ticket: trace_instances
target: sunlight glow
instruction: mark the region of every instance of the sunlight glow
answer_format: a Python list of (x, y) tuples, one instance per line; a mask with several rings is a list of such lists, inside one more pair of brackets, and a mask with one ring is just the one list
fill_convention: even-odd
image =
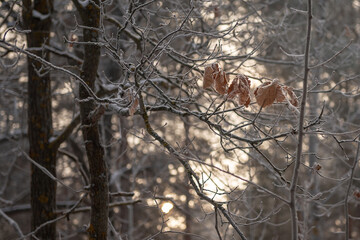
[(163, 204), (161, 208), (162, 212), (166, 214), (170, 212), (172, 210), (173, 206), (173, 204), (169, 202), (167, 202)]
[(169, 230), (173, 229), (174, 230), (185, 230), (186, 228), (185, 221), (185, 217), (181, 216), (169, 216), (169, 218), (167, 220), (166, 224)]

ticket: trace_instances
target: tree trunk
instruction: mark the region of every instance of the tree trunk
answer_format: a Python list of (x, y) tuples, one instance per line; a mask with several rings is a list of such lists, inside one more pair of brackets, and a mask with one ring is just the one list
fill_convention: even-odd
[[(52, 134), (52, 124), (51, 91), (50, 76), (46, 69), (41, 69), (42, 64), (33, 60), (28, 57), (28, 125), (29, 145), (30, 149), (29, 154), (31, 158), (44, 167), (52, 174), (56, 176), (56, 152), (50, 147), (49, 140)], [(51, 179), (38, 168), (32, 164), (31, 167), (31, 206), (32, 210), (31, 227), (34, 231), (39, 225), (55, 218), (56, 198), (56, 182)], [(34, 1), (33, 6), (31, 0), (23, 0), (23, 17), (24, 27), (31, 31), (27, 36), (27, 44), (29, 48), (41, 48), (43, 44), (49, 44), (50, 35), (52, 0), (40, 0)], [(35, 234), (38, 239), (55, 239), (56, 235), (56, 223), (46, 225)], [(32, 50), (36, 55), (40, 56), (49, 62), (49, 53), (43, 49), (39, 50)], [(42, 17), (36, 16), (41, 14)]]
[[(89, 163), (90, 177), (91, 216), (90, 223), (88, 230), (91, 239), (107, 239), (108, 217), (108, 185), (107, 168), (104, 157), (104, 150), (100, 140), (98, 121), (91, 118), (91, 114), (96, 108), (96, 103), (93, 99), (87, 101), (80, 101), (80, 111), (83, 136), (87, 155)], [(96, 29), (99, 29), (100, 9), (93, 4), (99, 5), (99, 1), (90, 2), (87, 6), (83, 7), (76, 1), (74, 1), (83, 22), (86, 27), (83, 31), (84, 42), (97, 42), (99, 33)], [(100, 54), (100, 46), (87, 44), (84, 47), (84, 60), (82, 68), (81, 77), (92, 90), (94, 91)], [(80, 84), (79, 91), (79, 95), (80, 99), (89, 99), (90, 95), (84, 86)]]

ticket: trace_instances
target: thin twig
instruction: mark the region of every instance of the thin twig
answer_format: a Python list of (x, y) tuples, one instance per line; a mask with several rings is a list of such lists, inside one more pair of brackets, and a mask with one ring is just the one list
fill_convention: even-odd
[(27, 160), (28, 160), (38, 168), (46, 175), (53, 180), (59, 183), (66, 188), (74, 192), (79, 193), (85, 192), (87, 191), (83, 189), (81, 190), (76, 190), (67, 185), (50, 173), (46, 168), (42, 166), (31, 158), (30, 156), (19, 147), (19, 152), (20, 150)]
[(24, 237), (24, 236), (19, 226), (16, 221), (15, 221), (4, 213), (0, 208), (0, 216), (1, 216), (7, 220), (10, 225), (13, 226), (17, 233), (18, 233), (19, 237)]
[(0, 26), (1, 28), (3, 24), (6, 23), (6, 22), (10, 16), (13, 12), (14, 7), (17, 2), (18, 1), (14, 1), (11, 6), (6, 15), (3, 19), (1, 23), (0, 22)]
[(18, 53), (22, 53), (26, 55), (35, 61), (39, 62), (45, 65), (50, 68), (64, 73), (70, 76), (75, 78), (86, 90), (89, 94), (91, 98), (92, 98), (98, 102), (103, 103), (111, 103), (116, 104), (115, 100), (114, 102), (107, 98), (99, 98), (94, 92), (81, 77), (74, 73), (62, 67), (55, 65), (36, 55), (27, 50), (20, 48), (13, 44), (11, 44), (0, 39), (1, 46), (5, 48), (5, 49), (12, 48), (12, 51), (13, 50)]
[(324, 65), (331, 61), (335, 58), (340, 54), (347, 48), (352, 44), (353, 40), (350, 40), (350, 42), (340, 50), (331, 57), (325, 61), (314, 66), (309, 67), (309, 69), (311, 69), (319, 67)]
[(219, 238), (219, 240), (222, 240), (221, 234), (218, 227), (218, 211), (216, 207), (215, 210), (215, 229)]
[(55, 138), (53, 139), (55, 140), (50, 141), (50, 148), (54, 149), (55, 150), (59, 148), (60, 144), (64, 142), (73, 132), (73, 131), (80, 123), (80, 114), (77, 114), (67, 127), (62, 131), (60, 135)]
[(128, 197), (132, 197), (134, 196), (134, 192), (112, 192), (114, 193), (109, 193), (111, 197), (121, 197), (119, 196)]
[[(91, 207), (81, 207), (77, 208), (78, 205), (82, 200), (84, 198), (87, 196), (87, 192), (86, 194), (82, 196), (82, 197), (73, 207), (68, 210), (64, 211), (60, 216), (52, 220), (46, 222), (40, 225), (33, 231), (24, 236), (24, 235), (20, 238), (16, 240), (26, 239), (26, 238), (31, 236), (34, 237), (34, 234), (42, 228), (45, 227), (45, 226), (58, 221), (64, 218), (69, 216), (69, 214), (72, 214), (82, 212), (90, 211), (91, 209)], [(111, 203), (107, 206), (109, 206), (109, 208), (126, 205), (132, 205), (142, 201), (140, 200), (134, 200), (136, 201), (120, 202)]]
[[(111, 203), (107, 206), (110, 208), (121, 206), (132, 205), (134, 205), (141, 202), (141, 201), (139, 198), (138, 200), (124, 201)], [(91, 210), (91, 207), (89, 206), (85, 207), (80, 207), (75, 209), (70, 212), (71, 214), (76, 213), (82, 212), (86, 212)], [(63, 214), (68, 214), (69, 211), (67, 211)]]
[(290, 207), (291, 213), (292, 235), (292, 240), (298, 240), (298, 221), (296, 209), (296, 192), (297, 184), (299, 173), (299, 169), (301, 162), (302, 151), (303, 143), (303, 136), (304, 134), (303, 129), (305, 114), (305, 108), (307, 97), (307, 91), (309, 70), (309, 57), (311, 34), (311, 21), (312, 17), (311, 4), (312, 4), (311, 0), (308, 0), (307, 29), (306, 44), (305, 48), (304, 71), (303, 85), (302, 94), (302, 99), (300, 108), (300, 112), (298, 128), (298, 137), (296, 157), (295, 162), (290, 189)]

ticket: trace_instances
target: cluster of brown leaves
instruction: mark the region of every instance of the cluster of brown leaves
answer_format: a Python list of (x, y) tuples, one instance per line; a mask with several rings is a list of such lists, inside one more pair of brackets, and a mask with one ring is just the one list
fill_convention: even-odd
[[(214, 87), (217, 92), (222, 95), (227, 94), (227, 98), (232, 99), (238, 96), (238, 101), (240, 105), (247, 107), (250, 103), (250, 87), (251, 83), (249, 79), (245, 76), (241, 74), (236, 76), (232, 81), (228, 88), (229, 76), (219, 67), (218, 63), (215, 63), (205, 67), (203, 79), (203, 88), (205, 89), (210, 87)], [(271, 105), (275, 102), (287, 102), (296, 107), (298, 106), (298, 101), (296, 96), (292, 88), (284, 85), (280, 84), (278, 80), (271, 81), (265, 82), (256, 88), (254, 92), (257, 104), (262, 107), (266, 107)]]

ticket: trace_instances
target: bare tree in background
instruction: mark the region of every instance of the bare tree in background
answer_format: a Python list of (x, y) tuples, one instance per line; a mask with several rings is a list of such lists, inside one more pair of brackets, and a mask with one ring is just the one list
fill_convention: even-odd
[[(91, 100), (91, 96), (85, 86), (80, 85), (79, 90), (80, 112), (83, 136), (89, 165), (90, 175), (91, 218), (88, 230), (91, 239), (107, 239), (109, 193), (107, 168), (104, 156), (104, 150), (100, 140), (98, 121), (101, 115), (97, 116), (103, 111), (101, 106), (97, 108), (95, 100)], [(97, 45), (100, 28), (100, 14), (103, 7), (100, 1), (89, 2), (88, 4), (82, 4), (77, 0), (74, 3), (79, 13), (84, 24), (83, 29), (83, 39), (86, 44), (84, 47), (84, 59), (80, 76), (91, 90), (95, 90), (95, 83), (100, 55), (100, 46)]]
[[(50, 140), (53, 135), (52, 120), (51, 93), (51, 85), (49, 67), (29, 57), (28, 60), (28, 122), (29, 156), (53, 175), (56, 176), (56, 155), (57, 149), (51, 145)], [(28, 29), (27, 40), (27, 45), (30, 49), (34, 49), (33, 53), (49, 62), (49, 51), (45, 50), (43, 46), (49, 44), (50, 39), (51, 23), (52, 1), (23, 1), (23, 12), (22, 10), (24, 29)], [(55, 218), (56, 214), (56, 182), (51, 179), (40, 169), (32, 164), (31, 167), (31, 206), (32, 212), (31, 225), (31, 229), (34, 230), (42, 224)], [(41, 239), (55, 239), (56, 233), (56, 221), (39, 230), (36, 235)]]

